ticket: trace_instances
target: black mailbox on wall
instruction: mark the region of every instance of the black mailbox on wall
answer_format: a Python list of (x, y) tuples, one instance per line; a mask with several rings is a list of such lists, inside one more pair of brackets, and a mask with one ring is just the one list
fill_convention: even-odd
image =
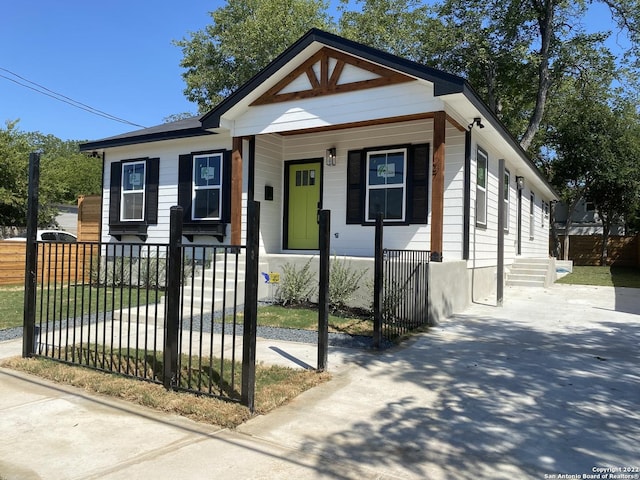
[(265, 201), (273, 201), (273, 187), (268, 185), (265, 185), (264, 197)]

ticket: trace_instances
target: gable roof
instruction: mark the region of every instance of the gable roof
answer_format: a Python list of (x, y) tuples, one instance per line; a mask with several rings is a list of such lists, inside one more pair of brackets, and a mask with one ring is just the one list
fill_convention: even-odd
[[(434, 97), (450, 95), (449, 100), (457, 96), (459, 102), (462, 98), (479, 115), (494, 125), (497, 136), (515, 151), (553, 195), (559, 197), (544, 175), (538, 170), (520, 144), (464, 78), (394, 55), (318, 29), (312, 29), (277, 57), (268, 65), (207, 113), (202, 116), (193, 117), (92, 142), (88, 142), (80, 146), (80, 151), (86, 151), (165, 140), (216, 134), (211, 130), (219, 128), (222, 117), (234, 107), (259, 90), (269, 79), (276, 78), (279, 71), (284, 68), (306, 49), (317, 43), (318, 52), (332, 50), (331, 57), (341, 56), (344, 62), (349, 63), (348, 58), (362, 59), (366, 64), (397, 72), (397, 76), (391, 81), (398, 82), (405, 81), (407, 77), (427, 81), (433, 85), (433, 93)], [(292, 78), (311, 66), (314, 56), (312, 56), (275, 84), (262, 93), (259, 98), (251, 103), (255, 105), (265, 98), (267, 102), (285, 101), (291, 98), (282, 93)], [(328, 90), (324, 93), (336, 93), (342, 85), (332, 84), (331, 79), (326, 79), (327, 83), (319, 88), (334, 88), (334, 92)], [(309, 80), (314, 88), (318, 88), (314, 83), (313, 73), (309, 72)], [(375, 70), (383, 77), (388, 76), (381, 70)]]
[(477, 99), (477, 103), (473, 102), (476, 107), (485, 110), (486, 106), (473, 91), (467, 81), (461, 77), (444, 72), (347, 39), (318, 29), (312, 29), (276, 58), (266, 67), (221, 102), (209, 112), (202, 117), (203, 128), (220, 128), (220, 118), (228, 111), (243, 100), (252, 92), (279, 71), (283, 67), (315, 42), (345, 53), (415, 78), (426, 80), (434, 85), (434, 96), (458, 93), (468, 93), (470, 97)]
[(139, 130), (95, 141), (80, 144), (80, 151), (90, 151), (113, 147), (145, 143), (166, 140), (216, 134), (203, 128), (200, 115), (188, 118), (166, 123), (152, 127)]

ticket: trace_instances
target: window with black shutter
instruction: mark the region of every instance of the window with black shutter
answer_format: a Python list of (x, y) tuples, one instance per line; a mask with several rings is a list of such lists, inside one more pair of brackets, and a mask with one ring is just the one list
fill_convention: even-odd
[(196, 152), (179, 156), (178, 183), (178, 203), (183, 209), (183, 233), (191, 242), (195, 235), (213, 236), (222, 241), (226, 235), (227, 226), (230, 221), (231, 179), (231, 152), (227, 150), (214, 150), (216, 151)]
[(426, 224), (428, 215), (429, 145), (425, 144), (379, 148), (348, 151), (347, 180), (347, 205), (346, 224), (374, 225), (376, 214), (382, 213), (387, 225)]
[(109, 234), (120, 240), (123, 235), (134, 235), (146, 241), (148, 225), (157, 224), (158, 210), (159, 158), (140, 158), (115, 162), (111, 162), (110, 177)]

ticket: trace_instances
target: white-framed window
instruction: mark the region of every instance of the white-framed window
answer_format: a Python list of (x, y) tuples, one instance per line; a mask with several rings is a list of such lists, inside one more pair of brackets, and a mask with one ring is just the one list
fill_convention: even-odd
[(549, 216), (549, 203), (548, 203), (543, 200), (541, 200), (541, 225), (544, 229), (545, 223), (548, 222)]
[(486, 152), (479, 147), (477, 148), (477, 164), (476, 187), (476, 224), (482, 226), (486, 226), (487, 222), (487, 194), (488, 172), (488, 156)]
[(123, 221), (143, 221), (145, 209), (145, 192), (146, 164), (143, 160), (138, 162), (130, 162), (122, 163), (121, 190), (121, 202), (120, 219)]
[(385, 221), (396, 221), (401, 222), (405, 221), (406, 203), (407, 148), (368, 152), (366, 158), (366, 195), (365, 204), (367, 221), (374, 221), (378, 213), (383, 213)]
[(504, 189), (503, 193), (504, 209), (504, 230), (507, 234), (509, 230), (510, 214), (510, 171), (505, 169), (504, 174)]
[(530, 240), (534, 240), (535, 222), (534, 214), (535, 210), (535, 196), (534, 192), (530, 192), (530, 220), (529, 224), (530, 234)]
[(193, 173), (192, 194), (193, 201), (192, 216), (192, 220), (220, 220), (222, 215), (222, 201), (223, 157), (222, 152), (208, 155), (194, 156), (193, 161)]

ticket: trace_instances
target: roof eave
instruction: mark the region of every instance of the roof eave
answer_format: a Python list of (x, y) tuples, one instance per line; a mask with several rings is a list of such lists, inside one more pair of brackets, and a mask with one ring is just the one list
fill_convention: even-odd
[(109, 148), (139, 144), (193, 137), (217, 134), (214, 132), (205, 130), (200, 128), (187, 129), (174, 131), (160, 132), (140, 135), (121, 137), (116, 137), (80, 144), (80, 152), (99, 150)]

